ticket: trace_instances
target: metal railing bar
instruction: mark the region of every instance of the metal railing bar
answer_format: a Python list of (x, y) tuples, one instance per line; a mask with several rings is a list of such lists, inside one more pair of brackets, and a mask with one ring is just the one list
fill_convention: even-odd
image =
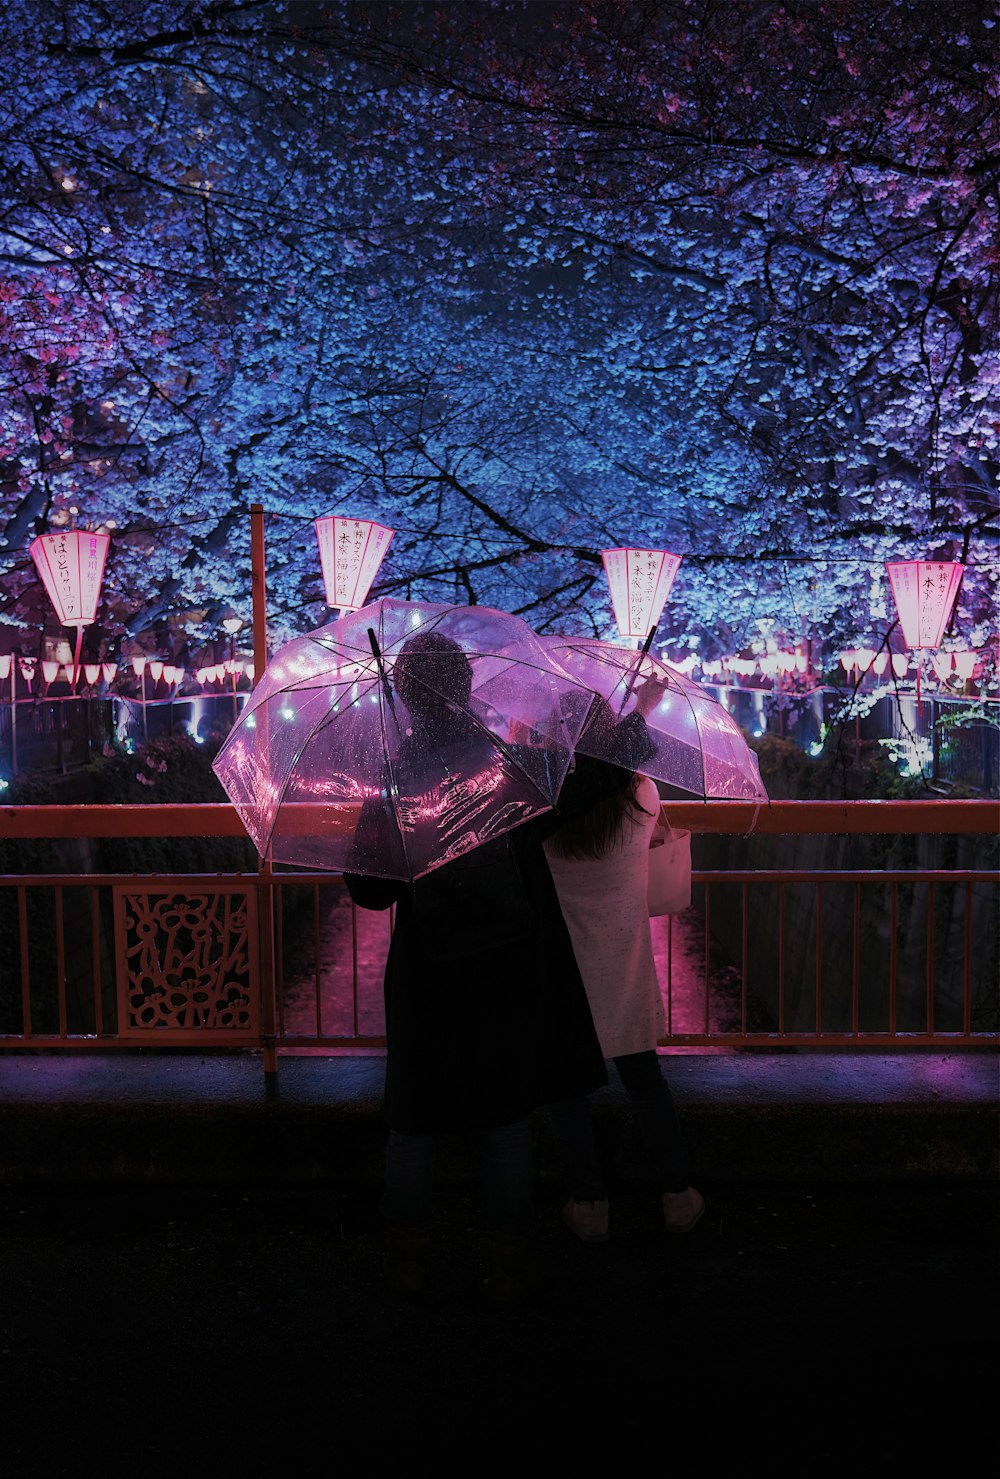
[(312, 886), (312, 910), (314, 973), (314, 1004), (315, 1026), (317, 1034), (322, 1034), (322, 984), (320, 938), (321, 933), (320, 922), (320, 885), (317, 883)]
[(25, 1027), (25, 1034), (29, 1039), (32, 1035), (32, 1018), (30, 984), (30, 961), (26, 887), (20, 885), (17, 889), (19, 928), (21, 976), (22, 1022)]
[[(741, 894), (741, 1021), (742, 1033), (746, 1034), (749, 1011), (748, 1005), (749, 1001), (748, 980), (749, 976), (748, 965), (749, 956), (748, 889), (744, 881)], [(706, 991), (709, 983), (706, 978)]]
[(823, 971), (822, 964), (823, 920), (824, 895), (822, 881), (815, 884), (815, 1016), (815, 1032), (820, 1033), (822, 1029), (823, 1009), (823, 994), (822, 989)]
[(859, 1031), (860, 1018), (860, 950), (861, 906), (860, 883), (855, 883), (853, 891), (852, 934), (852, 970), (851, 1015), (852, 1033)]
[(897, 1028), (898, 1012), (898, 944), (899, 902), (899, 880), (891, 880), (890, 909), (889, 976), (890, 1031), (895, 1032)]
[(778, 904), (778, 1027), (779, 1033), (783, 1033), (785, 1029), (785, 920), (786, 905), (785, 883), (781, 882), (778, 886), (779, 895)]
[(967, 1034), (971, 1033), (972, 1002), (972, 908), (973, 904), (972, 885), (967, 883), (964, 890), (964, 922), (963, 979), (963, 1031)]
[(928, 1030), (932, 1032), (935, 1014), (934, 991), (934, 944), (935, 940), (934, 923), (934, 912), (936, 896), (934, 882), (929, 882), (928, 887), (928, 894), (926, 910), (926, 1021)]

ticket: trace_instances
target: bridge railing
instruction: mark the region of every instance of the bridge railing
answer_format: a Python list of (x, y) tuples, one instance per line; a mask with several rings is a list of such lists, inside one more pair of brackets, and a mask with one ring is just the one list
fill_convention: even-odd
[[(77, 866), (60, 871), (0, 875), (0, 1051), (259, 1050), (272, 1074), (282, 1054), (379, 1051), (385, 1045), (381, 985), (391, 917), (354, 909), (337, 874), (298, 872), (111, 874)], [(666, 1019), (665, 1051), (997, 1049), (1000, 872), (992, 868), (825, 869), (799, 866), (696, 868), (691, 908), (681, 915), (651, 922)], [(996, 837), (1000, 811), (993, 800), (669, 803), (671, 822), (705, 836), (769, 837), (779, 851), (795, 839), (845, 835)], [(243, 837), (242, 823), (229, 804), (0, 807), (0, 836), (76, 844), (103, 837)]]

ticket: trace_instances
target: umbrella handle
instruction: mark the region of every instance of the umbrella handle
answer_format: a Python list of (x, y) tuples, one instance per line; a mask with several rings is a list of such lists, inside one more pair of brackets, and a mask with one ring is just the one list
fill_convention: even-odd
[(636, 667), (629, 677), (619, 710), (619, 715), (623, 711), (628, 701), (638, 677), (642, 659), (647, 655), (657, 628), (658, 623), (651, 628), (639, 650), (639, 656), (640, 660)]
[(374, 631), (370, 626), (367, 630), (372, 650), (377, 666), (389, 707), (394, 712), (394, 701), (391, 688), (379, 645)]

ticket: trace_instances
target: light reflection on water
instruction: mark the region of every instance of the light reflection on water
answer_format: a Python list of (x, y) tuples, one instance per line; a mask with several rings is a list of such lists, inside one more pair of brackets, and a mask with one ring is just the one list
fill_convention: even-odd
[[(342, 885), (332, 884), (319, 889), (318, 948), (314, 953), (314, 916), (311, 902), (293, 918), (286, 916), (283, 949), (285, 983), (283, 1029), (286, 1034), (374, 1037), (384, 1034), (382, 986), (385, 957), (390, 935), (389, 913), (356, 909), (356, 945), (353, 937), (350, 899)], [(677, 917), (651, 919), (654, 953), (666, 1013), (669, 979), (673, 1005), (668, 1019), (674, 1032), (705, 1032), (704, 931), (702, 916), (694, 906)], [(713, 963), (708, 996), (708, 1031), (731, 1031), (739, 1025), (740, 982), (738, 970)], [(736, 1050), (724, 1046), (668, 1049), (669, 1053), (728, 1053)], [(357, 961), (357, 1020), (355, 1024), (352, 989), (355, 949)], [(672, 947), (673, 969), (668, 976), (668, 951)]]

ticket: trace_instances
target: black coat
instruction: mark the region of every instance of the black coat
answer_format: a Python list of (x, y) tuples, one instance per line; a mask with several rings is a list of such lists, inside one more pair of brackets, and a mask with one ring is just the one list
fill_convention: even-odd
[[(518, 1121), (549, 1102), (588, 1093), (607, 1083), (606, 1068), (542, 843), (557, 819), (550, 813), (522, 824), (410, 883), (345, 871), (345, 882), (355, 904), (370, 909), (397, 908), (384, 977), (387, 1053), (384, 1111), (390, 1127), (410, 1134), (484, 1129)], [(381, 804), (375, 801), (360, 833), (380, 823)]]

